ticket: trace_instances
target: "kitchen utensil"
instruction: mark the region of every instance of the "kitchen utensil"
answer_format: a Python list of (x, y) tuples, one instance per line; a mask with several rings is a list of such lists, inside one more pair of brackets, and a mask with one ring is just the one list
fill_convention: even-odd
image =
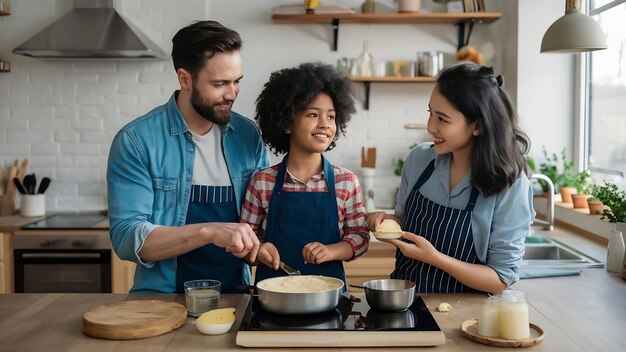
[(20, 193), (21, 194), (27, 194), (27, 190), (24, 187), (20, 181), (17, 177), (14, 177), (13, 180), (13, 182), (17, 189)]
[(41, 182), (37, 193), (42, 194), (46, 191), (49, 185), (50, 185), (51, 179), (47, 177), (44, 177)]
[(496, 337), (488, 337), (479, 335), (478, 330), (479, 319), (471, 319), (463, 322), (460, 327), (461, 335), (473, 341), (487, 345), (503, 347), (528, 347), (536, 345), (543, 341), (545, 334), (543, 330), (538, 326), (532, 323), (529, 323), (530, 333), (530, 338), (512, 340)]
[[(265, 279), (257, 283), (256, 287), (257, 289), (259, 302), (264, 309), (272, 313), (287, 314), (295, 314), (318, 313), (328, 311), (334, 309), (338, 304), (344, 285), (343, 281), (335, 278), (322, 276), (310, 275), (302, 275), (298, 276), (277, 277)], [(321, 279), (330, 288), (322, 291), (306, 292), (281, 292), (271, 288), (278, 283), (296, 280), (303, 280), (305, 282), (313, 278)]]
[[(18, 163), (17, 158), (9, 169), (8, 180), (12, 182), (7, 183), (5, 195), (1, 198), (2, 202), (0, 204), (0, 216), (13, 215), (15, 212), (14, 203), (15, 193), (17, 189), (15, 185), (11, 180), (18, 176)], [(20, 178), (18, 177), (18, 181)]]
[(424, 52), (418, 52), (417, 56), (418, 70), (418, 75), (420, 76), (435, 77), (443, 67), (443, 53), (438, 51), (428, 51)]
[(286, 272), (288, 275), (292, 276), (296, 276), (301, 275), (300, 271), (293, 268), (282, 262), (282, 270)]
[(128, 301), (100, 306), (89, 310), (83, 314), (82, 332), (87, 335), (98, 338), (113, 340), (130, 340), (158, 336), (178, 328), (185, 324), (187, 317), (187, 309), (178, 303), (153, 300), (138, 300), (136, 301)]
[(373, 309), (381, 311), (401, 311), (410, 307), (414, 300), (415, 296), (415, 283), (407, 280), (389, 279), (381, 279), (364, 282), (363, 286), (351, 285), (351, 286), (365, 289), (366, 300)]
[(24, 187), (26, 190), (27, 194), (33, 194), (35, 193), (36, 179), (34, 174), (27, 174), (29, 175), (25, 175), (22, 184), (23, 182)]

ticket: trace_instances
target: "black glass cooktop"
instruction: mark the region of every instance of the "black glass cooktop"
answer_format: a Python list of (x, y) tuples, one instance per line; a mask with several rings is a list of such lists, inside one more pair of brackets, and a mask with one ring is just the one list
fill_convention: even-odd
[(370, 309), (364, 297), (346, 296), (342, 296), (336, 309), (331, 311), (317, 314), (293, 315), (273, 314), (262, 309), (256, 296), (251, 299), (240, 326), (240, 331), (312, 331), (316, 330), (359, 331), (428, 331), (439, 332), (440, 328), (426, 306), (421, 297), (417, 297), (411, 307), (403, 311), (397, 312), (383, 312)]
[(94, 214), (87, 215), (79, 214), (57, 214), (27, 225), (21, 227), (24, 229), (41, 229), (39, 230), (48, 229), (87, 229), (106, 219), (106, 216)]

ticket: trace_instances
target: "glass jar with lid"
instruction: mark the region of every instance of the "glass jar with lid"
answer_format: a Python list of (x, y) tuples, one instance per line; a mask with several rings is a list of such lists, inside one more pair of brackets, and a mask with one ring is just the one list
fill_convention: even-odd
[(530, 337), (529, 318), (529, 309), (524, 292), (508, 289), (503, 291), (500, 298), (498, 318), (499, 322), (499, 337), (506, 339), (522, 339)]

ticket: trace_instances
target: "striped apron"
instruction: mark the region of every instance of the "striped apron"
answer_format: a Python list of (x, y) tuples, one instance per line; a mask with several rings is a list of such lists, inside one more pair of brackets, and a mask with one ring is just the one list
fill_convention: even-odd
[[(473, 186), (466, 209), (458, 209), (444, 206), (430, 200), (419, 192), (420, 187), (426, 182), (433, 173), (435, 160), (432, 160), (420, 176), (412, 190), (406, 202), (403, 224), (403, 230), (422, 236), (426, 239), (440, 252), (449, 256), (468, 263), (480, 263), (474, 247), (471, 223), (471, 216), (479, 191)], [(452, 292), (476, 292), (476, 290), (466, 286), (444, 271), (435, 266), (404, 256), (401, 251), (397, 249), (395, 267), (390, 278), (411, 280), (416, 282), (416, 292), (425, 293)]]
[[(236, 292), (236, 287), (243, 283), (245, 266), (243, 261), (221, 248), (213, 244), (207, 244), (177, 257), (177, 272), (176, 276), (177, 292), (183, 292), (183, 285), (186, 281), (202, 279), (214, 279), (221, 281), (221, 293), (228, 293)], [(239, 218), (233, 186), (220, 186), (192, 185), (186, 220), (186, 224), (192, 224), (210, 222), (238, 222)]]

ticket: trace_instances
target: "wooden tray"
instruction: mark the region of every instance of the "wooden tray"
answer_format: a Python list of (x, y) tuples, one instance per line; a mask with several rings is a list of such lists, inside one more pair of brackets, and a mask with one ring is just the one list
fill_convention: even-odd
[(98, 338), (114, 340), (126, 340), (146, 338), (164, 334), (180, 327), (185, 324), (187, 317), (187, 312), (185, 307), (177, 303), (154, 300), (136, 300), (104, 305), (91, 309), (84, 313), (82, 330), (84, 334)]
[(512, 340), (495, 337), (489, 337), (478, 335), (478, 319), (471, 319), (463, 322), (460, 327), (462, 335), (471, 340), (487, 345), (502, 347), (528, 347), (536, 345), (543, 341), (545, 335), (543, 330), (536, 325), (531, 323), (529, 324), (530, 330), (530, 337), (525, 339), (520, 339)]

